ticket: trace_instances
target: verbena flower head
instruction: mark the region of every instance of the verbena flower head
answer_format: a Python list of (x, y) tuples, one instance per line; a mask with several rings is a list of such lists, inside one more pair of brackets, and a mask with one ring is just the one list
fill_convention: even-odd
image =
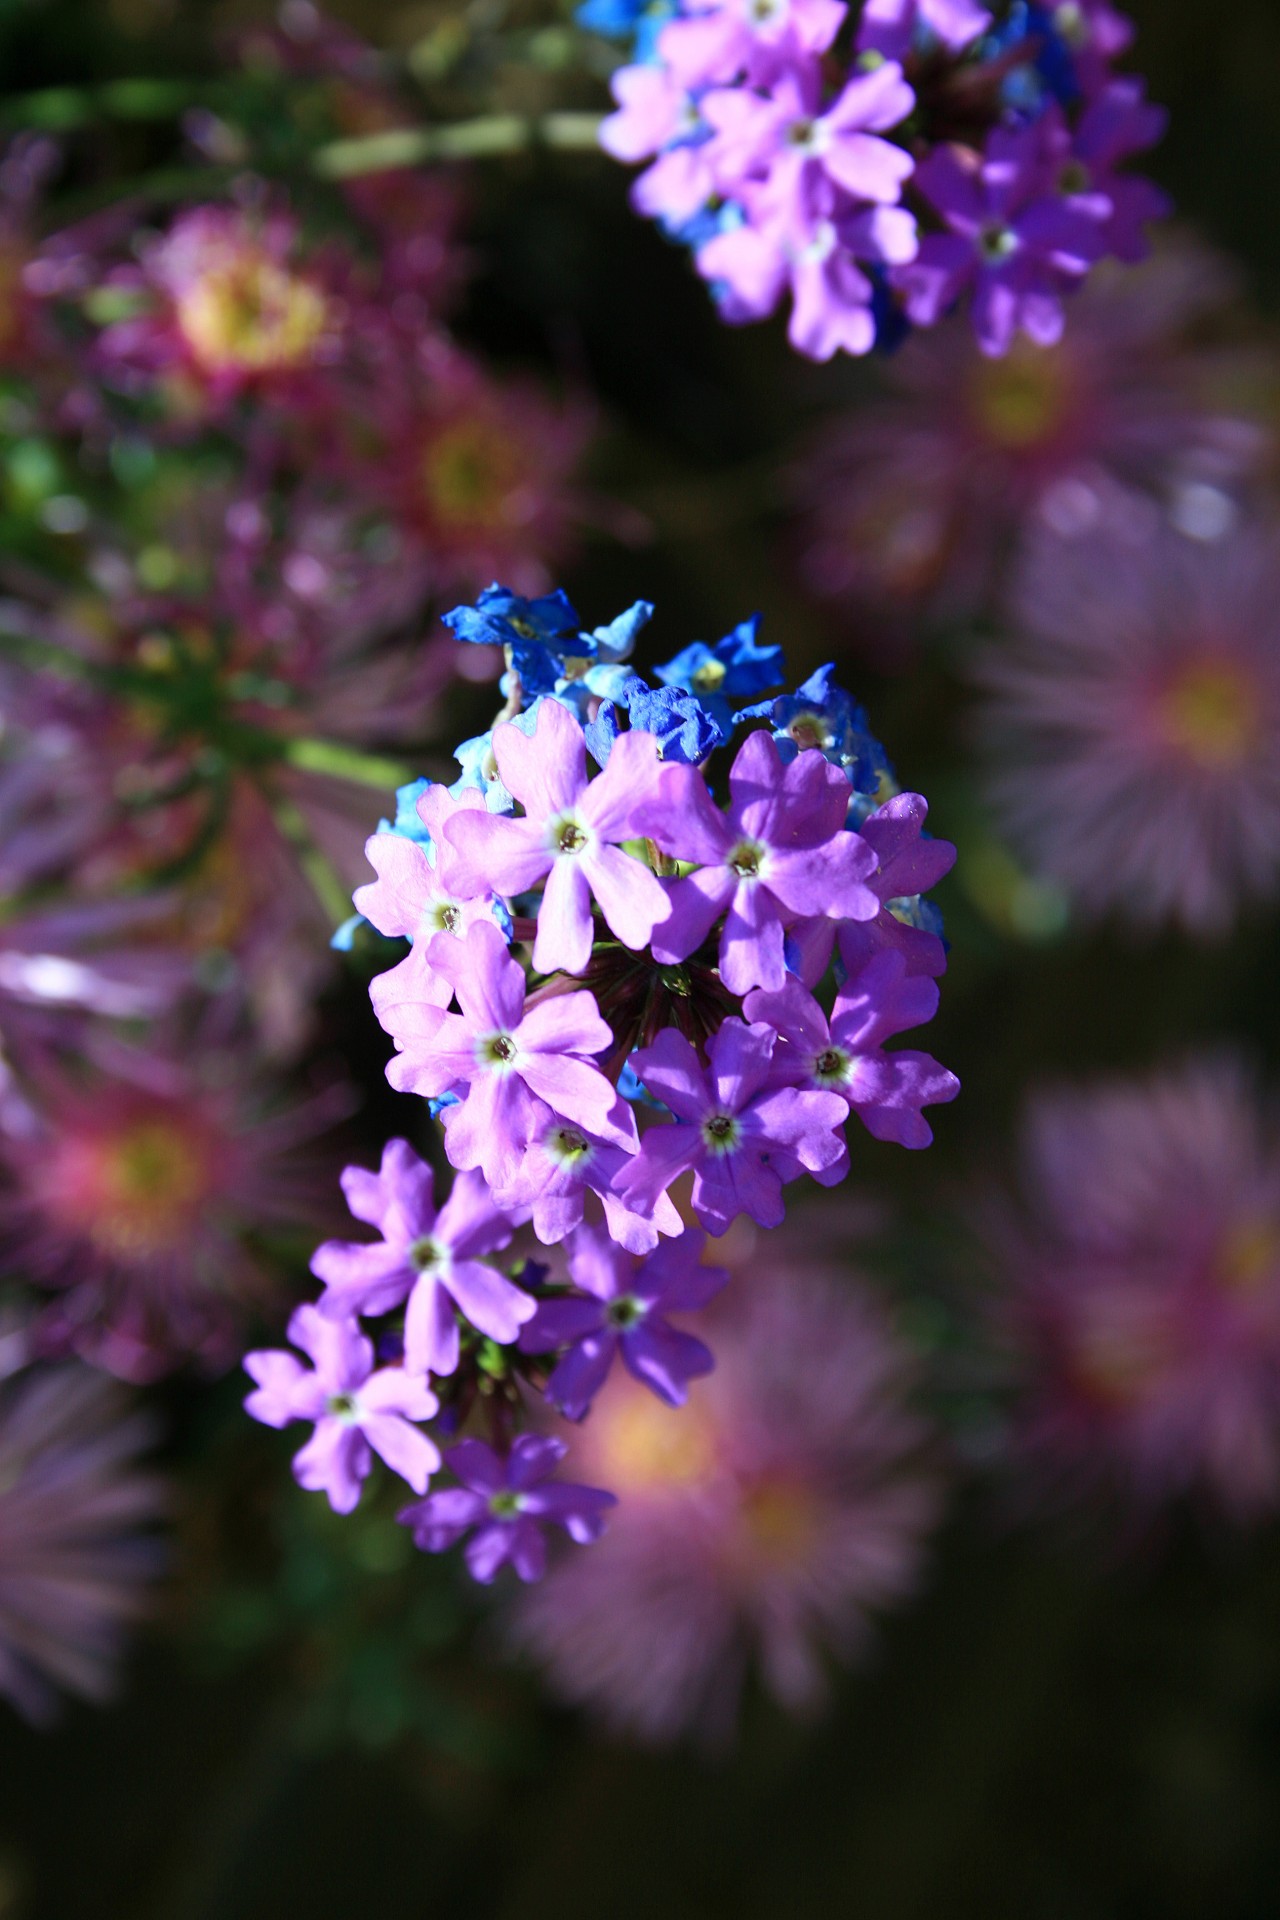
[(151, 1437), (147, 1422), (130, 1413), (119, 1389), (75, 1363), (27, 1371), (0, 1384), (0, 1691), (28, 1718), (45, 1722), (54, 1711), (61, 1690), (97, 1701), (110, 1696), (128, 1625), (146, 1610), (149, 1587), (159, 1569), (159, 1544), (150, 1530), (166, 1504), (162, 1484), (137, 1464)]
[(825, 1651), (849, 1659), (864, 1645), (872, 1618), (913, 1591), (938, 1505), (937, 1487), (921, 1456), (927, 1429), (907, 1403), (911, 1364), (865, 1285), (821, 1270), (789, 1231), (759, 1246), (707, 1317), (717, 1370), (695, 1383), (687, 1406), (673, 1412), (637, 1381), (614, 1374), (576, 1442), (583, 1473), (617, 1489), (621, 1500), (605, 1537), (589, 1555), (567, 1557), (509, 1615), (512, 1640), (544, 1665), (554, 1692), (617, 1729), (657, 1743), (688, 1736), (704, 1744), (726, 1740), (736, 1720), (748, 1652), (773, 1697), (792, 1712), (812, 1709), (826, 1692)]
[(705, 1245), (743, 1217), (770, 1228), (784, 1219), (784, 1188), (808, 1174), (831, 1186), (850, 1169), (845, 1122), (856, 1111), (873, 1137), (919, 1148), (931, 1138), (921, 1108), (954, 1097), (958, 1083), (928, 1055), (886, 1043), (932, 1017), (947, 953), (924, 893), (949, 869), (953, 850), (923, 834), (924, 798), (900, 793), (862, 710), (823, 668), (795, 694), (758, 700), (782, 679), (781, 657), (746, 620), (717, 645), (685, 648), (649, 682), (629, 658), (654, 609), (646, 601), (589, 630), (563, 592), (529, 598), (496, 583), (445, 620), (462, 643), (503, 648), (502, 710), (489, 732), (459, 749), (459, 783), (411, 782), (368, 847), (378, 878), (355, 899), (382, 934), (408, 940), (408, 952), (371, 984), (373, 1008), (397, 1049), (386, 1071), (393, 1088), (425, 1099), (455, 1177), (441, 1204), (432, 1172), (402, 1139), (389, 1144), (378, 1174), (347, 1169), (346, 1198), (379, 1239), (324, 1244), (312, 1262), (327, 1291), (296, 1328), (318, 1364), (315, 1376), (277, 1355), (270, 1362), (279, 1393), (250, 1402), (258, 1417), (322, 1419), (298, 1472), (350, 1505), (375, 1450), (404, 1473), (359, 1412), (374, 1351), (434, 1399), (419, 1419), (460, 1444), (446, 1455), (460, 1486), (431, 1491), (402, 1516), (428, 1552), (468, 1536), (467, 1565), (484, 1582), (509, 1560), (524, 1580), (542, 1574), (546, 1518), (592, 1541), (611, 1494), (545, 1482), (562, 1447), (520, 1432), (538, 1398), (580, 1422), (605, 1384), (615, 1361), (669, 1407), (681, 1407), (716, 1357), (687, 1322), (726, 1284)]
[(1045, 530), (1032, 542), (1017, 576), (1007, 618), (1010, 639), (981, 664), (987, 699), (982, 725), (992, 753), (991, 801), (998, 820), (1034, 869), (1063, 885), (1084, 916), (1116, 916), (1147, 927), (1175, 923), (1203, 936), (1224, 934), (1251, 900), (1274, 898), (1280, 883), (1280, 664), (1277, 603), (1280, 550), (1274, 530), (1250, 524), (1213, 541), (1189, 538), (1158, 518), (1148, 505), (1099, 488), (1081, 525), (1068, 531)]
[(1280, 1503), (1280, 1146), (1248, 1073), (1232, 1058), (1194, 1060), (1141, 1078), (1045, 1091), (1028, 1107), (1023, 1130), (1023, 1177), (1019, 1206), (996, 1225), (991, 1239), (1001, 1278), (995, 1311), (1014, 1397), (1016, 1446), (1039, 1474), (1072, 1500), (1101, 1493), (1148, 1523), (1170, 1501), (1187, 1495), (1243, 1523), (1261, 1518)]
[(684, 0), (655, 31), (610, 15), (613, 33), (634, 40), (634, 59), (612, 78), (617, 110), (602, 125), (601, 144), (620, 161), (650, 163), (633, 188), (633, 204), (690, 249), (726, 321), (763, 319), (791, 293), (790, 343), (821, 361), (842, 350), (858, 355), (914, 326), (931, 327), (965, 296), (983, 353), (1003, 356), (1020, 332), (1044, 344), (1060, 337), (1065, 297), (1107, 253), (1132, 262), (1145, 252), (1144, 224), (1168, 210), (1161, 193), (1117, 168), (1160, 138), (1165, 116), (1146, 102), (1140, 82), (1114, 77), (1113, 62), (1129, 43), (1129, 26), (1106, 5), (1048, 8), (1003, 0), (989, 9), (971, 0), (818, 0), (749, 7), (740, 0)]

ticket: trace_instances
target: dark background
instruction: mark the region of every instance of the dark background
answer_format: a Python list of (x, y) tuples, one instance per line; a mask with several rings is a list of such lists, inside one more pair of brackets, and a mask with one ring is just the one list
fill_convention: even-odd
[[(957, 1497), (923, 1598), (886, 1623), (870, 1662), (839, 1683), (827, 1718), (799, 1728), (752, 1700), (732, 1756), (647, 1755), (610, 1742), (545, 1705), (536, 1680), (496, 1661), (449, 1565), (380, 1563), (376, 1515), (340, 1542), (324, 1516), (294, 1513), (279, 1444), (242, 1428), (231, 1383), (162, 1394), (184, 1498), (170, 1600), (114, 1709), (71, 1708), (52, 1734), (0, 1716), (0, 1920), (348, 1920), (369, 1914), (646, 1918), (855, 1914), (862, 1920), (1085, 1920), (1268, 1920), (1280, 1910), (1280, 1533), (1229, 1538), (1183, 1522), (1123, 1559), (1096, 1537), (1006, 1525), (983, 1491)], [(797, 669), (856, 654), (856, 634), (799, 596), (789, 569), (776, 473), (806, 427), (875, 382), (872, 369), (804, 366), (786, 351), (780, 327), (724, 330), (681, 258), (625, 209), (625, 176), (601, 158), (495, 161), (473, 175), (470, 232), (481, 265), (459, 328), (503, 363), (530, 364), (590, 385), (606, 415), (593, 483), (648, 517), (651, 537), (636, 545), (596, 536), (564, 583), (591, 623), (641, 594), (659, 603), (658, 653), (719, 632), (756, 606)], [(1276, 1063), (1276, 929), (1259, 921), (1220, 951), (1070, 933), (1051, 945), (1016, 944), (985, 920), (956, 878), (943, 893), (954, 954), (931, 1047), (965, 1082), (930, 1155), (862, 1157), (856, 1180), (895, 1203), (897, 1224), (862, 1256), (897, 1299), (945, 1317), (964, 1293), (961, 1191), (1006, 1159), (1019, 1098), (1047, 1072), (1150, 1063), (1194, 1041), (1227, 1034)], [(1136, 0), (1137, 66), (1173, 121), (1152, 168), (1187, 220), (1237, 257), (1262, 322), (1280, 297), (1280, 11), (1271, 0)], [(216, 32), (255, 13), (84, 0), (2, 0), (0, 67), (12, 92), (122, 75), (208, 71)], [(962, 695), (944, 666), (926, 663), (896, 682), (861, 672), (859, 688), (907, 784), (930, 794), (937, 828), (966, 848), (984, 832), (973, 798)], [(368, 1069), (371, 1141), (385, 1115), (378, 1045), (357, 979), (332, 996), (331, 1031)], [(165, 159), (163, 129), (121, 128), (104, 163), (72, 144), (73, 167), (146, 170)], [(405, 44), (446, 10), (343, 7), (341, 14), (383, 43)], [(601, 99), (589, 79), (570, 87), (577, 105)]]

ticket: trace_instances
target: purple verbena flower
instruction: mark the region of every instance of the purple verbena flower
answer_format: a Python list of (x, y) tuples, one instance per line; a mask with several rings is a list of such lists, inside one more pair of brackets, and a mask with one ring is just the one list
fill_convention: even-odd
[(462, 941), (437, 934), (427, 950), (427, 963), (449, 981), (462, 1012), (454, 1014), (435, 1006), (405, 1003), (379, 1012), (401, 1051), (388, 1067), (388, 1078), (398, 1089), (435, 1097), (455, 1092), (466, 1097), (449, 1110), (445, 1141), (451, 1162), (462, 1170), (479, 1166), (494, 1189), (505, 1189), (515, 1180), (543, 1102), (560, 1118), (598, 1137), (626, 1146), (632, 1137), (617, 1114), (618, 1098), (615, 1088), (590, 1060), (614, 1045), (614, 1037), (587, 989), (553, 996), (525, 1008), (525, 972), (510, 955), (496, 924), (478, 920)]
[(612, 932), (629, 948), (642, 949), (668, 906), (654, 873), (619, 847), (634, 834), (632, 819), (637, 807), (654, 791), (660, 767), (654, 742), (643, 732), (629, 732), (615, 741), (605, 770), (588, 783), (582, 727), (559, 701), (547, 700), (540, 705), (532, 738), (508, 724), (495, 729), (493, 747), (502, 781), (526, 810), (520, 820), (480, 812), (456, 814), (443, 825), (440, 864), (445, 881), (467, 895), (495, 888), (509, 897), (527, 892), (546, 876), (532, 961), (537, 971), (582, 973), (589, 959), (595, 933), (590, 901), (594, 895)]
[(957, 853), (952, 843), (927, 836), (922, 830), (929, 806), (921, 794), (897, 794), (863, 820), (858, 833), (878, 862), (867, 883), (880, 904), (874, 917), (836, 924), (824, 915), (802, 921), (788, 934), (788, 947), (798, 973), (809, 987), (817, 986), (828, 968), (836, 942), (847, 974), (856, 974), (868, 957), (887, 946), (900, 951), (909, 973), (939, 976), (947, 969), (946, 948), (938, 933), (916, 924), (907, 909), (951, 870)]
[(858, 52), (876, 52), (888, 59), (899, 60), (910, 51), (918, 29), (923, 26), (953, 52), (963, 49), (985, 31), (991, 20), (991, 13), (971, 0), (865, 0), (857, 37)]
[(544, 1353), (568, 1347), (547, 1382), (546, 1397), (570, 1419), (582, 1419), (603, 1385), (618, 1351), (629, 1371), (672, 1407), (686, 1403), (689, 1381), (712, 1370), (714, 1358), (703, 1342), (667, 1324), (666, 1313), (701, 1309), (729, 1282), (727, 1270), (701, 1265), (706, 1236), (692, 1228), (637, 1263), (602, 1232), (580, 1226), (566, 1248), (569, 1272), (578, 1293), (540, 1302), (534, 1317), (520, 1332), (520, 1348), (527, 1353)]
[(770, 1077), (776, 1034), (772, 1027), (727, 1018), (706, 1046), (710, 1066), (704, 1069), (689, 1040), (670, 1027), (632, 1057), (633, 1068), (648, 1090), (671, 1110), (675, 1124), (652, 1126), (618, 1184), (624, 1201), (648, 1210), (684, 1170), (694, 1169), (692, 1205), (699, 1222), (710, 1232), (721, 1233), (744, 1211), (762, 1226), (777, 1226), (784, 1216), (781, 1188), (803, 1168), (817, 1174), (836, 1163), (846, 1151), (840, 1131), (847, 1113), (847, 1101), (829, 1092), (772, 1087)]
[(311, 1271), (327, 1285), (319, 1310), (336, 1321), (358, 1314), (383, 1314), (407, 1301), (404, 1335), (406, 1371), (450, 1375), (459, 1363), (459, 1330), (455, 1307), (484, 1335), (507, 1344), (535, 1311), (533, 1299), (478, 1257), (508, 1246), (518, 1222), (507, 1208), (499, 1207), (482, 1177), (473, 1171), (458, 1175), (448, 1200), (437, 1210), (433, 1195), (433, 1172), (402, 1138), (387, 1142), (377, 1174), (355, 1166), (346, 1169), (341, 1181), (353, 1215), (378, 1228), (382, 1238), (372, 1243), (325, 1242), (311, 1260)]
[(657, 41), (660, 58), (686, 87), (695, 88), (731, 82), (744, 73), (751, 83), (769, 79), (781, 58), (810, 57), (825, 52), (832, 44), (848, 12), (841, 0), (713, 0), (712, 4), (697, 5), (663, 28)]
[(917, 260), (895, 270), (895, 282), (905, 295), (908, 316), (919, 325), (933, 325), (965, 290), (970, 290), (973, 327), (982, 352), (995, 358), (1008, 352), (1018, 330), (1043, 347), (1058, 342), (1064, 327), (1062, 297), (1105, 251), (1105, 222), (1113, 209), (1104, 195), (1060, 194), (1055, 184), (1070, 156), (1070, 140), (1056, 107), (1027, 126), (993, 129), (983, 156), (958, 145), (940, 145), (916, 166), (915, 185), (946, 224), (947, 231), (924, 236)]
[(465, 1561), (473, 1579), (489, 1584), (503, 1565), (510, 1562), (523, 1582), (539, 1580), (545, 1570), (546, 1550), (542, 1527), (554, 1523), (582, 1545), (600, 1538), (606, 1510), (616, 1504), (615, 1496), (603, 1490), (567, 1483), (546, 1484), (568, 1450), (562, 1441), (528, 1433), (516, 1439), (506, 1458), (478, 1439), (465, 1439), (446, 1454), (446, 1464), (462, 1483), (458, 1488), (437, 1491), (401, 1510), (398, 1519), (412, 1528), (415, 1545), (428, 1552), (446, 1551), (467, 1531), (474, 1530), (465, 1550)]
[(352, 1321), (335, 1321), (309, 1303), (296, 1308), (286, 1328), (289, 1340), (311, 1358), (314, 1370), (307, 1370), (295, 1355), (279, 1349), (246, 1354), (244, 1366), (258, 1386), (244, 1401), (250, 1416), (278, 1429), (297, 1419), (314, 1421), (314, 1434), (293, 1460), (295, 1478), (304, 1489), (325, 1491), (335, 1512), (348, 1513), (357, 1506), (374, 1451), (419, 1494), (441, 1462), (436, 1446), (413, 1422), (434, 1417), (440, 1403), (425, 1381), (396, 1366), (374, 1370), (374, 1349)]
[(661, 1194), (650, 1217), (631, 1211), (617, 1195), (619, 1177), (639, 1145), (629, 1107), (621, 1109), (617, 1117), (622, 1128), (631, 1120), (631, 1139), (627, 1149), (597, 1138), (542, 1108), (526, 1148), (516, 1177), (500, 1196), (505, 1209), (530, 1215), (535, 1234), (544, 1245), (559, 1245), (584, 1217), (586, 1194), (593, 1191), (601, 1200), (611, 1239), (634, 1254), (648, 1253), (657, 1245), (659, 1234), (676, 1235), (681, 1232), (681, 1219), (669, 1197)]
[(816, 750), (806, 750), (784, 765), (775, 742), (766, 732), (755, 732), (744, 742), (729, 774), (730, 804), (726, 814), (716, 808), (700, 773), (688, 767), (663, 768), (656, 796), (636, 806), (633, 822), (669, 856), (700, 863), (698, 871), (669, 883), (670, 915), (653, 933), (653, 951), (661, 963), (685, 959), (701, 945), (722, 913), (726, 915), (719, 948), (720, 974), (730, 991), (743, 994), (755, 986), (778, 989), (785, 979), (784, 929), (796, 920), (817, 915), (857, 920), (873, 918), (880, 906), (868, 883), (875, 869), (875, 855), (858, 834), (843, 830), (851, 790), (846, 775)]
[[(840, 991), (829, 1024), (820, 1006), (799, 980), (790, 979), (779, 993), (753, 992), (743, 1004), (748, 1019), (775, 1027), (779, 1036), (771, 1073), (774, 1084), (839, 1092), (874, 1137), (917, 1149), (930, 1145), (933, 1135), (920, 1107), (953, 1099), (959, 1090), (959, 1080), (929, 1055), (909, 1048), (887, 1053), (883, 1042), (893, 1035), (932, 1020), (940, 997), (934, 979), (908, 973), (902, 954), (887, 948), (871, 955)], [(847, 1157), (814, 1174), (823, 1184), (834, 1185), (848, 1173)]]

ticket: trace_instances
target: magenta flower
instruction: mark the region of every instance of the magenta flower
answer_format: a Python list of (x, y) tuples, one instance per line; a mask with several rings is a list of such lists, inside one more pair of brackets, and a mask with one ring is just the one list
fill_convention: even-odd
[(399, 1520), (412, 1528), (415, 1545), (428, 1552), (447, 1551), (464, 1533), (474, 1529), (464, 1553), (468, 1570), (478, 1582), (489, 1584), (503, 1565), (510, 1563), (525, 1583), (541, 1579), (547, 1562), (542, 1528), (550, 1523), (561, 1527), (574, 1541), (584, 1545), (600, 1538), (606, 1510), (617, 1503), (612, 1493), (569, 1483), (546, 1484), (568, 1449), (554, 1438), (526, 1434), (516, 1439), (506, 1459), (480, 1440), (466, 1439), (446, 1454), (446, 1464), (463, 1484), (457, 1488), (438, 1491), (400, 1511)]
[(456, 814), (485, 809), (484, 795), (475, 787), (455, 796), (442, 785), (434, 785), (420, 796), (416, 808), (431, 837), (432, 849), (398, 832), (378, 832), (366, 842), (365, 853), (379, 878), (357, 889), (352, 899), (356, 909), (384, 936), (428, 940), (439, 931), (462, 936), (476, 919), (493, 917), (493, 889), (490, 884), (474, 894), (452, 890), (445, 885), (440, 869), (438, 850), (444, 823)]
[(583, 1219), (587, 1192), (595, 1193), (601, 1201), (611, 1238), (630, 1252), (640, 1254), (654, 1250), (660, 1234), (677, 1235), (683, 1230), (680, 1216), (667, 1195), (660, 1195), (650, 1217), (631, 1211), (617, 1195), (618, 1179), (639, 1145), (630, 1108), (621, 1108), (617, 1116), (623, 1129), (630, 1119), (630, 1142), (626, 1148), (598, 1139), (543, 1108), (524, 1152), (517, 1176), (500, 1197), (504, 1209), (530, 1215), (536, 1236), (545, 1245), (559, 1245)]
[(631, 1135), (617, 1116), (618, 1092), (590, 1059), (615, 1045), (612, 1031), (600, 1017), (593, 994), (585, 990), (555, 995), (525, 1008), (525, 973), (509, 953), (496, 924), (481, 920), (472, 925), (464, 941), (437, 934), (427, 950), (427, 963), (450, 982), (462, 1012), (453, 1014), (432, 1006), (396, 1006), (388, 1026), (402, 1051), (388, 1066), (388, 1078), (396, 1088), (437, 1098), (451, 1092), (466, 1096), (448, 1112), (445, 1143), (452, 1163), (463, 1170), (479, 1166), (494, 1189), (506, 1189), (515, 1180), (543, 1101), (558, 1117), (594, 1135), (626, 1145)]
[[(928, 1054), (906, 1049), (887, 1054), (883, 1043), (893, 1035), (932, 1020), (938, 1006), (938, 987), (931, 978), (909, 974), (901, 954), (889, 948), (873, 954), (839, 992), (829, 1024), (819, 1005), (798, 979), (790, 979), (780, 993), (753, 992), (743, 1004), (747, 1018), (776, 1028), (780, 1039), (773, 1056), (773, 1084), (834, 1091), (842, 1096), (874, 1137), (916, 1149), (932, 1142), (932, 1132), (919, 1108), (955, 1098), (960, 1081)], [(823, 1184), (834, 1185), (848, 1173), (847, 1156), (815, 1175)]]
[(433, 1197), (433, 1172), (402, 1138), (387, 1142), (378, 1174), (358, 1167), (347, 1167), (341, 1179), (353, 1215), (378, 1228), (382, 1240), (371, 1243), (326, 1242), (315, 1251), (311, 1271), (327, 1285), (319, 1309), (332, 1320), (387, 1312), (407, 1300), (404, 1334), (406, 1371), (415, 1374), (450, 1375), (459, 1363), (459, 1330), (455, 1307), (482, 1333), (501, 1343), (509, 1343), (536, 1309), (532, 1298), (478, 1257), (508, 1246), (518, 1221), (497, 1204), (478, 1173), (459, 1174), (448, 1200), (437, 1211)]
[(334, 1321), (312, 1304), (303, 1304), (290, 1316), (287, 1337), (314, 1362), (309, 1372), (294, 1355), (279, 1349), (248, 1353), (243, 1364), (258, 1386), (245, 1400), (246, 1411), (264, 1423), (279, 1429), (297, 1419), (314, 1421), (314, 1433), (294, 1459), (294, 1475), (303, 1489), (325, 1491), (334, 1512), (347, 1513), (356, 1507), (375, 1452), (419, 1494), (441, 1462), (436, 1446), (413, 1422), (434, 1417), (440, 1405), (425, 1381), (396, 1366), (374, 1371), (374, 1348), (351, 1321)]
[(606, 768), (592, 782), (587, 781), (585, 744), (580, 723), (559, 701), (546, 699), (539, 706), (532, 738), (508, 724), (494, 730), (493, 749), (502, 781), (526, 810), (517, 820), (479, 812), (455, 815), (444, 824), (440, 860), (448, 884), (470, 895), (494, 889), (510, 897), (527, 892), (546, 876), (532, 964), (540, 973), (585, 971), (595, 935), (590, 899), (594, 895), (611, 930), (631, 950), (647, 946), (655, 924), (667, 915), (666, 897), (654, 874), (638, 860), (621, 851), (619, 843), (633, 837), (635, 810), (654, 792), (660, 767), (653, 737), (641, 731), (625, 733), (615, 743)]
[(706, 1237), (692, 1228), (637, 1263), (602, 1232), (580, 1227), (566, 1248), (568, 1268), (578, 1294), (544, 1300), (519, 1337), (522, 1352), (543, 1353), (568, 1347), (547, 1382), (546, 1397), (570, 1419), (582, 1419), (602, 1386), (619, 1351), (628, 1370), (671, 1406), (682, 1406), (688, 1397), (688, 1382), (713, 1370), (713, 1355), (702, 1342), (668, 1324), (666, 1313), (701, 1309), (728, 1283), (728, 1271), (700, 1264)]
[(653, 952), (663, 962), (683, 960), (701, 945), (722, 913), (726, 915), (719, 948), (720, 977), (731, 991), (743, 994), (756, 985), (776, 990), (785, 982), (784, 928), (797, 919), (818, 915), (852, 919), (872, 919), (880, 906), (868, 884), (876, 857), (858, 834), (842, 830), (850, 794), (848, 777), (815, 749), (805, 750), (784, 766), (772, 736), (760, 730), (748, 736), (729, 773), (730, 806), (723, 814), (715, 807), (701, 774), (694, 767), (664, 767), (656, 796), (635, 808), (635, 825), (670, 856), (699, 863), (699, 871), (669, 884), (670, 916), (654, 931)]
[(916, 166), (915, 185), (946, 224), (947, 231), (924, 236), (917, 260), (896, 270), (895, 281), (905, 293), (908, 316), (919, 325), (934, 325), (966, 289), (972, 291), (971, 319), (981, 352), (996, 358), (1007, 353), (1020, 330), (1041, 347), (1057, 343), (1064, 329), (1062, 297), (1105, 252), (1105, 225), (1112, 204), (1102, 195), (1064, 195), (1055, 189), (1057, 176), (1070, 159), (1070, 140), (1055, 110), (1050, 109), (1029, 127), (994, 129), (983, 157), (957, 144), (938, 147)]
[(675, 1124), (649, 1128), (637, 1156), (620, 1178), (622, 1199), (646, 1211), (683, 1171), (694, 1169), (692, 1203), (699, 1222), (710, 1232), (720, 1234), (744, 1211), (762, 1226), (778, 1226), (784, 1215), (781, 1188), (804, 1168), (818, 1175), (838, 1162), (847, 1149), (839, 1132), (847, 1113), (847, 1102), (835, 1093), (773, 1087), (770, 1076), (776, 1035), (772, 1028), (729, 1017), (708, 1043), (709, 1069), (703, 1068), (690, 1042), (670, 1027), (650, 1047), (637, 1051), (631, 1063), (648, 1090), (673, 1112)]

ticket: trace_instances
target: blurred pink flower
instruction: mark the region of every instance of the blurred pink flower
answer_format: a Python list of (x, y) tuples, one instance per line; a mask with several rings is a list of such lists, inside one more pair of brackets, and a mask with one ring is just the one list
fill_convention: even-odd
[(1204, 487), (1231, 491), (1260, 470), (1271, 448), (1271, 437), (1249, 413), (1246, 395), (1217, 392), (1223, 356), (1192, 341), (1192, 332), (1224, 307), (1235, 287), (1226, 266), (1206, 251), (1184, 243), (1138, 268), (1101, 266), (1074, 301), (1065, 338), (1047, 349), (1020, 340), (1003, 360), (978, 356), (963, 328), (942, 327), (914, 336), (884, 367), (885, 392), (822, 429), (793, 473), (802, 578), (817, 595), (843, 603), (858, 619), (857, 643), (868, 651), (906, 651), (920, 619), (962, 618), (989, 596), (1013, 542), (1062, 483), (1104, 471), (1194, 507)]
[(77, 1365), (28, 1371), (0, 1385), (0, 1689), (29, 1719), (48, 1720), (60, 1688), (98, 1701), (111, 1694), (125, 1627), (146, 1608), (148, 1587), (158, 1568), (158, 1543), (145, 1532), (165, 1505), (161, 1483), (138, 1468), (136, 1458), (150, 1437), (146, 1422), (128, 1415), (124, 1394)]
[(1087, 917), (1111, 914), (1148, 927), (1173, 922), (1199, 935), (1222, 935), (1251, 899), (1273, 899), (1280, 890), (1280, 529), (1247, 527), (1215, 541), (1189, 539), (1159, 520), (1151, 505), (1113, 491), (1080, 494), (1080, 522), (1068, 532), (1043, 528), (1028, 546), (1010, 597), (1010, 639), (987, 652), (977, 670), (987, 696), (979, 726), (991, 758), (988, 781), (995, 816), (1036, 871), (1065, 887)]
[(191, 1357), (210, 1369), (230, 1365), (239, 1354), (246, 1318), (255, 1303), (270, 1299), (273, 1286), (253, 1244), (255, 1236), (320, 1220), (330, 1167), (299, 1151), (350, 1109), (346, 1089), (331, 1086), (289, 1106), (256, 1075), (243, 1048), (213, 1032), (193, 1033), (188, 1019), (180, 1046), (161, 1052), (162, 1034), (147, 1054), (106, 1040), (75, 1061), (24, 1049), (0, 1140), (0, 1231), (10, 1267), (57, 1294), (37, 1325), (38, 1344), (45, 1353), (73, 1352), (126, 1380), (146, 1382)]
[(1149, 1077), (1046, 1092), (1028, 1108), (1023, 1131), (1022, 1206), (997, 1221), (992, 1237), (1003, 1275), (996, 1316), (1018, 1388), (1013, 1447), (1070, 1496), (1111, 1493), (1144, 1517), (1178, 1495), (1194, 1494), (1238, 1521), (1255, 1520), (1280, 1504), (1280, 1137), (1237, 1061), (1199, 1060)]
[(689, 1734), (714, 1743), (731, 1733), (749, 1660), (756, 1655), (768, 1691), (792, 1711), (813, 1707), (824, 1693), (823, 1648), (848, 1657), (867, 1637), (870, 1615), (914, 1590), (939, 1492), (919, 1462), (927, 1429), (907, 1404), (911, 1365), (863, 1282), (812, 1265), (795, 1234), (773, 1237), (736, 1276), (723, 1303), (699, 1321), (716, 1354), (716, 1371), (693, 1385), (688, 1406), (673, 1411), (625, 1376), (615, 1377), (574, 1439), (574, 1470), (620, 1495), (609, 1532), (590, 1552), (555, 1565), (541, 1588), (520, 1597), (510, 1620), (514, 1641), (545, 1663), (553, 1690), (623, 1730), (657, 1742)]

